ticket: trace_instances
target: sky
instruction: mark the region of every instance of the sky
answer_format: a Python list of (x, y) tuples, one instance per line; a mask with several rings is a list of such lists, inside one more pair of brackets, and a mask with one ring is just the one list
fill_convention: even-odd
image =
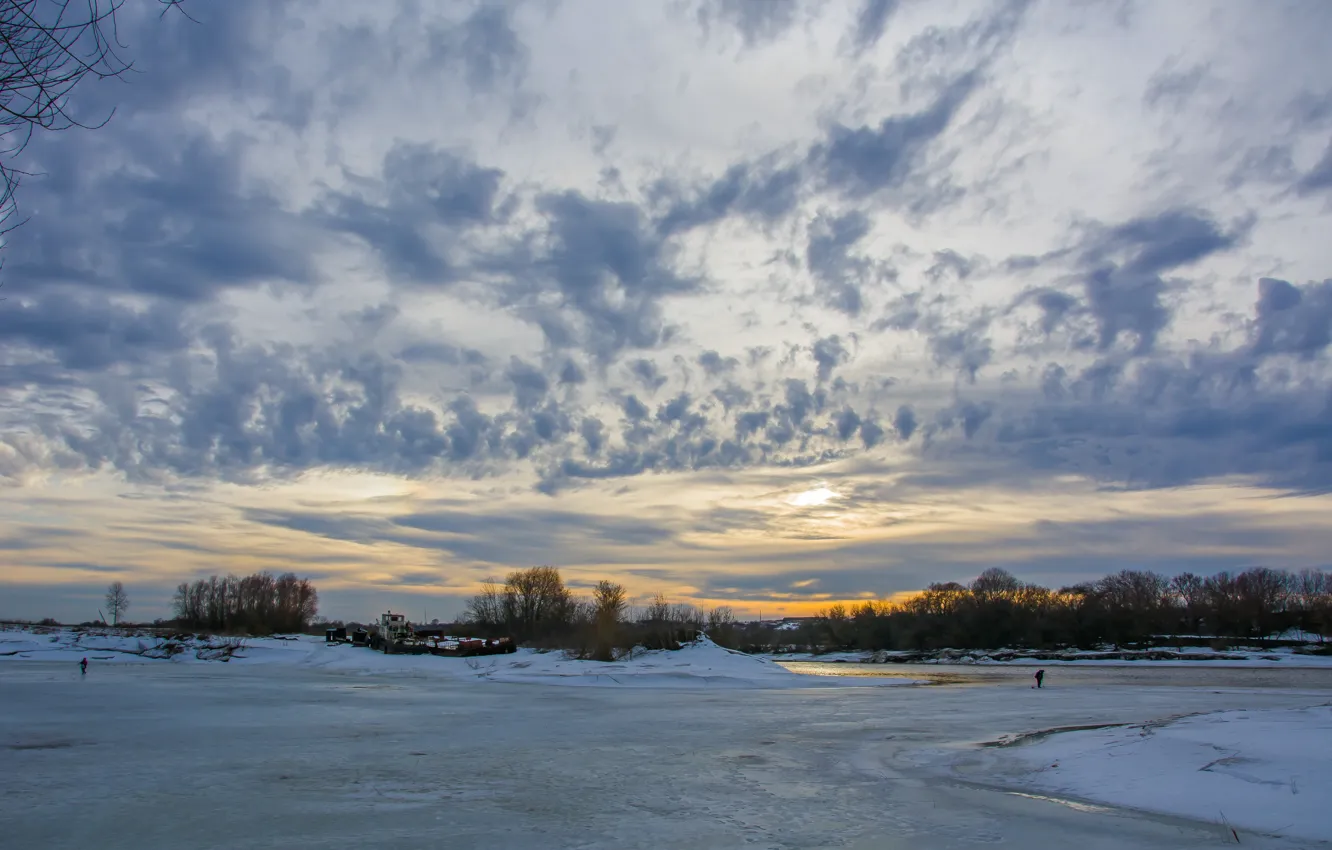
[(315, 580), (326, 616), (367, 619), (386, 609), (450, 619), (484, 579), (536, 564), (557, 565), (577, 592), (610, 577), (641, 599), (653, 593), (750, 615), (808, 614), (834, 601), (889, 597), (998, 566), (1053, 588), (1127, 568), (1208, 573), (1251, 566), (1324, 567), (1332, 560), (1332, 53), (1332, 4), (1321, 2), (766, 0), (419, 2), (191, 0), (187, 17), (128, 0), (119, 32), (136, 69), (123, 80), (87, 82), (70, 106), (92, 129), (39, 135), (22, 155), (21, 227), (5, 236), (0, 309), (0, 617), (92, 619), (108, 581), (127, 584), (134, 618), (166, 617), (175, 584), (210, 574), (292, 571)]

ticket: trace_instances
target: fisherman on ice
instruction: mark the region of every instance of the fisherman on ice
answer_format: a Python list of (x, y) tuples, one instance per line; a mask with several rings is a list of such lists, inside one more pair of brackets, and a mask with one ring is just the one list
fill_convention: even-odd
[(79, 665), (81, 669), (81, 674), (86, 676), (87, 665), (88, 667), (88, 661), (86, 657), (85, 657), (80, 661)]
[(1043, 688), (1043, 680), (1045, 673), (1044, 669), (1039, 669), (1035, 674), (1036, 685), (1033, 687), (1038, 688)]

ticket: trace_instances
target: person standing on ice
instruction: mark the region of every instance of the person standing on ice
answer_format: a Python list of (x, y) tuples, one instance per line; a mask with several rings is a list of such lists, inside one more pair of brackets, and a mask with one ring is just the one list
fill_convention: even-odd
[(1035, 674), (1036, 688), (1043, 688), (1043, 680), (1045, 673), (1044, 669), (1039, 669)]
[(80, 662), (81, 674), (86, 676), (87, 665), (88, 667), (88, 662), (85, 656)]

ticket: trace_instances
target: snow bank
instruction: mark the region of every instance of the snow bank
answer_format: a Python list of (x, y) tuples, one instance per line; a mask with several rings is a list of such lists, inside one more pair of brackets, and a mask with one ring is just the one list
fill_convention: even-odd
[(224, 660), (245, 643), (241, 639), (187, 636), (165, 637), (148, 632), (108, 629), (79, 629), (45, 628), (30, 630), (0, 629), (0, 660), (32, 660), (75, 663), (86, 657), (90, 662), (107, 663), (143, 662), (147, 660), (194, 660), (207, 661)]
[[(807, 676), (794, 673), (770, 661), (720, 647), (705, 637), (674, 651), (640, 651), (630, 659), (607, 663), (572, 660), (557, 652), (542, 653), (524, 652), (508, 656), (491, 656), (474, 660), (477, 676), (496, 681), (560, 684), (589, 686), (751, 688), (792, 688), (840, 686), (866, 686), (863, 678)], [(883, 684), (914, 684), (910, 682), (886, 680)], [(882, 686), (877, 680), (871, 686)]]
[(1226, 824), (1236, 829), (1322, 840), (1332, 839), (1332, 730), (1332, 705), (1307, 708), (1228, 711), (1191, 716), (1167, 722), (1033, 736), (1008, 745), (1005, 753), (1026, 769), (1019, 781), (1035, 790), (1073, 796), (1105, 803)]
[(910, 680), (800, 675), (768, 660), (725, 649), (704, 637), (676, 651), (637, 651), (631, 658), (609, 663), (570, 659), (563, 652), (522, 649), (512, 654), (459, 659), (426, 655), (389, 655), (348, 644), (327, 646), (322, 638), (303, 636), (242, 639), (188, 636), (172, 638), (101, 630), (0, 630), (0, 661), (48, 661), (76, 663), (85, 656), (95, 665), (109, 663), (228, 663), (232, 665), (286, 665), (313, 668), (351, 675), (382, 674), (507, 682), (609, 687), (667, 688), (768, 688), (879, 687), (916, 684)]

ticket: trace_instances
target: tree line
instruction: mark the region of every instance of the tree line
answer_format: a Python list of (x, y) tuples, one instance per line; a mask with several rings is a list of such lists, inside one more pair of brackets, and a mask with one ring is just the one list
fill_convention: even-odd
[(214, 576), (178, 585), (172, 601), (175, 618), (180, 626), (185, 628), (265, 634), (301, 632), (314, 619), (318, 609), (318, 593), (310, 581), (289, 573), (278, 576), (262, 572), (243, 577), (229, 575), (224, 577)]
[(651, 649), (675, 648), (705, 631), (711, 639), (724, 646), (734, 645), (737, 624), (732, 609), (723, 605), (709, 610), (683, 603), (672, 603), (660, 592), (639, 610), (631, 609), (624, 586), (604, 579), (596, 584), (586, 596), (577, 596), (564, 582), (557, 568), (542, 566), (510, 572), (502, 582), (494, 578), (483, 583), (481, 591), (469, 600), (463, 619), (465, 628), (482, 637), (509, 636), (518, 642), (564, 649), (578, 657), (607, 660), (638, 646)]
[(1171, 577), (1150, 571), (1126, 570), (1096, 580), (1054, 590), (1021, 581), (1003, 569), (988, 569), (968, 585), (953, 582), (930, 585), (926, 590), (897, 602), (872, 601), (851, 607), (835, 605), (821, 612), (804, 631), (803, 638), (813, 645), (849, 649), (930, 650), (947, 648), (988, 649), (1007, 647), (1042, 649), (1178, 642), (1185, 639), (1238, 643), (1262, 639), (1294, 628), (1318, 636), (1332, 634), (1332, 574), (1316, 569), (1294, 573), (1262, 566), (1236, 573), (1222, 572), (1206, 577), (1187, 572)]

